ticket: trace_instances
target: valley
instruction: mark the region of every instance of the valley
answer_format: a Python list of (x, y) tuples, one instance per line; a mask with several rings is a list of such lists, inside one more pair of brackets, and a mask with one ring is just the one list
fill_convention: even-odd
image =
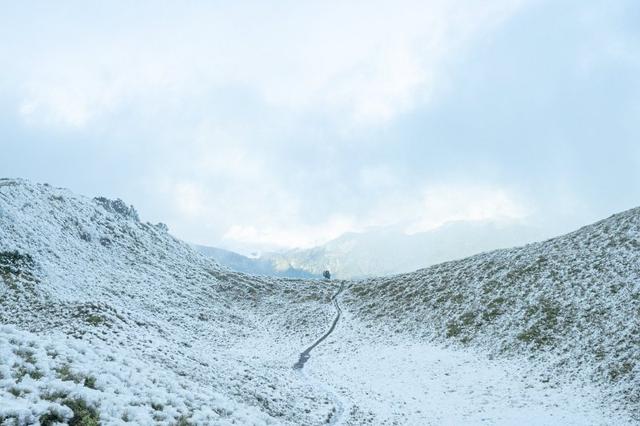
[(624, 212), (561, 237), (512, 249), (498, 250), (404, 274), (360, 280), (344, 281), (255, 276), (227, 269), (171, 235), (163, 225), (141, 222), (134, 208), (118, 200), (84, 197), (62, 189), (18, 179), (1, 179), (0, 190), (0, 424), (13, 425), (69, 423), (80, 424), (202, 424), (307, 425), (450, 424), (631, 425), (640, 422), (640, 231), (640, 208)]

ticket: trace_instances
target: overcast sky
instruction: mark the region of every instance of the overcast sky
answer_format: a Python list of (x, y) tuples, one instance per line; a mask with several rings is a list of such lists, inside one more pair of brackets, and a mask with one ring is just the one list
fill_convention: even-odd
[(397, 224), (409, 233), (432, 229), (450, 220), (515, 220), (559, 233), (640, 204), (640, 1), (430, 0), (413, 1), (97, 2), (83, 1), (2, 2), (0, 14), (0, 174), (68, 187), (84, 195), (118, 197), (136, 206), (144, 220), (166, 222), (174, 234), (189, 241), (232, 248), (312, 246), (353, 230)]

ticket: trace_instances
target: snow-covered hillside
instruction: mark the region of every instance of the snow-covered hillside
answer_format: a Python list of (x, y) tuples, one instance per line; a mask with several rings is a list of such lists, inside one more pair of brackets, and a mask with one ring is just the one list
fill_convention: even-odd
[[(0, 419), (18, 419), (20, 423), (31, 423), (44, 418), (71, 420), (72, 412), (67, 408), (81, 402), (105, 424), (127, 420), (140, 424), (158, 423), (315, 424), (330, 414), (326, 394), (311, 387), (290, 368), (298, 350), (294, 336), (298, 330), (321, 329), (330, 313), (330, 306), (313, 302), (330, 294), (330, 288), (313, 289), (297, 281), (271, 281), (264, 279), (230, 279), (219, 266), (168, 234), (164, 226), (139, 222), (134, 210), (121, 202), (81, 197), (61, 189), (15, 180), (0, 180), (0, 313), (2, 348), (0, 363)], [(263, 349), (285, 334), (271, 326), (269, 316), (245, 310), (247, 305), (256, 306), (269, 296), (284, 301), (290, 294), (297, 319), (289, 321), (284, 308), (275, 320), (280, 328), (288, 327), (292, 353), (285, 355)], [(306, 324), (297, 317), (308, 317)]]
[[(640, 278), (640, 210), (630, 211), (560, 238), (515, 249), (492, 252), (403, 275), (353, 282), (342, 282), (259, 277), (227, 270), (169, 234), (165, 225), (141, 222), (135, 209), (118, 200), (90, 199), (59, 188), (13, 179), (1, 179), (0, 190), (0, 424), (221, 424), (350, 425), (373, 424), (633, 424), (638, 423)], [(328, 329), (339, 305), (343, 313), (333, 333), (315, 349), (303, 370), (292, 369), (300, 353)], [(341, 285), (345, 288), (333, 305), (331, 299)]]
[(640, 404), (640, 207), (617, 215), (562, 237), (513, 249), (496, 251), (438, 265), (409, 274), (371, 280), (354, 284), (344, 296), (343, 301), (357, 317), (385, 328), (390, 334), (401, 333), (422, 341), (435, 341), (460, 347), (479, 347), (495, 356), (526, 357), (549, 367), (548, 380), (557, 382), (568, 376), (584, 383), (598, 383), (615, 400), (634, 409), (638, 415)]

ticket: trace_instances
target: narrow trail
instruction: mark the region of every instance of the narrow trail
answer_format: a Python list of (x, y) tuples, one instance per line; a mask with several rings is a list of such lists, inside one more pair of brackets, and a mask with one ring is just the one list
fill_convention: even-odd
[(293, 368), (301, 373), (305, 379), (312, 383), (318, 388), (322, 389), (329, 394), (334, 401), (335, 407), (329, 414), (325, 422), (328, 425), (335, 425), (342, 424), (342, 420), (345, 410), (345, 404), (340, 396), (330, 387), (307, 375), (303, 370), (305, 363), (309, 360), (311, 351), (321, 343), (335, 330), (336, 326), (342, 315), (342, 311), (338, 302), (338, 297), (344, 289), (345, 281), (342, 281), (339, 290), (330, 298), (336, 310), (336, 315), (328, 331), (307, 348), (301, 353), (298, 361), (294, 364)]
[(331, 326), (327, 332), (301, 353), (298, 361), (294, 364), (293, 368), (299, 370), (303, 369), (305, 363), (309, 360), (310, 356), (310, 352), (317, 346), (325, 340), (334, 330), (341, 316), (342, 312), (338, 302), (338, 297), (344, 289), (345, 282), (342, 280), (339, 290), (333, 295), (331, 299), (336, 309), (336, 315)]

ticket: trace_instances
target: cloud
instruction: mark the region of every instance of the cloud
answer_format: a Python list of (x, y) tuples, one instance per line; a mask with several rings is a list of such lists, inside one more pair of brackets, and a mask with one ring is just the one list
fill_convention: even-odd
[(267, 222), (260, 226), (235, 224), (229, 227), (224, 236), (225, 244), (231, 247), (256, 247), (274, 249), (297, 247), (310, 247), (328, 242), (346, 232), (362, 232), (369, 228), (395, 226), (405, 230), (407, 234), (429, 231), (451, 222), (462, 221), (482, 221), (509, 222), (525, 220), (531, 213), (531, 209), (525, 200), (498, 186), (476, 184), (443, 183), (434, 185), (428, 185), (421, 195), (407, 193), (397, 196), (386, 193), (380, 197), (376, 207), (350, 215), (333, 215), (319, 223), (310, 224), (301, 216), (293, 216), (289, 222), (277, 225), (273, 222)]
[[(447, 1), (434, 0), (401, 2), (381, 1), (370, 3), (330, 2), (326, 4), (286, 3), (285, 10), (259, 3), (248, 9), (245, 5), (212, 6), (174, 10), (175, 18), (169, 19), (153, 7), (138, 7), (131, 13), (142, 21), (111, 16), (108, 20), (116, 24), (111, 37), (105, 38), (100, 25), (94, 32), (89, 21), (83, 23), (83, 39), (79, 41), (73, 31), (63, 31), (56, 25), (42, 29), (50, 39), (43, 49), (29, 56), (19, 111), (25, 121), (33, 125), (55, 125), (82, 128), (116, 113), (123, 107), (155, 111), (160, 104), (179, 110), (221, 88), (241, 88), (255, 92), (266, 107), (319, 113), (345, 126), (380, 125), (429, 100), (445, 78), (446, 61), (459, 50), (498, 24), (517, 9), (521, 1), (503, 0), (482, 4), (468, 0)], [(79, 7), (73, 14), (82, 16), (83, 7)]]
[(439, 227), (449, 222), (460, 221), (480, 221), (489, 220), (493, 221), (516, 220), (525, 218), (530, 212), (525, 203), (503, 188), (481, 185), (439, 184), (428, 188), (424, 193), (422, 199), (422, 207), (419, 211), (419, 216), (416, 221), (408, 226), (406, 232), (410, 234), (431, 230)]
[(182, 239), (207, 244), (287, 246), (326, 241), (340, 232), (376, 226), (397, 226), (410, 232), (426, 230), (454, 220), (510, 220), (545, 215), (544, 227), (564, 214), (567, 229), (635, 204), (640, 186), (619, 184), (638, 181), (638, 44), (635, 3), (587, 5), (583, 2), (517, 1), (427, 0), (423, 1), (198, 3), (114, 2), (98, 7), (78, 1), (52, 6), (15, 2), (0, 15), (0, 56), (7, 59), (0, 73), (1, 145), (8, 159), (4, 173), (67, 186), (87, 195), (102, 194), (124, 198), (138, 207), (143, 217), (164, 222)]
[(322, 244), (338, 237), (344, 233), (358, 229), (358, 226), (352, 218), (337, 216), (333, 216), (323, 223), (311, 225), (291, 224), (285, 227), (267, 227), (259, 229), (250, 225), (234, 225), (230, 227), (223, 237), (227, 245), (241, 250), (245, 247), (259, 248), (271, 250), (296, 247), (297, 248), (307, 248)]
[(206, 197), (201, 187), (196, 184), (188, 182), (181, 183), (177, 183), (172, 187), (176, 206), (180, 213), (187, 217), (196, 218), (201, 218), (205, 212), (205, 201)]

